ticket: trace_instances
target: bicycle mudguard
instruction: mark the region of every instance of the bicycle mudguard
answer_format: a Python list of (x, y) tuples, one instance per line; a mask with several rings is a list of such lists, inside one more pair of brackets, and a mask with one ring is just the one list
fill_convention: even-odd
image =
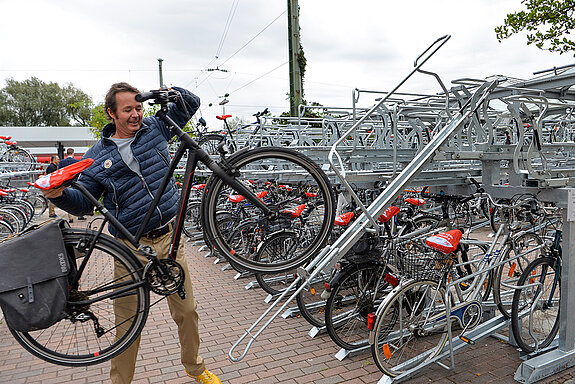
[(94, 160), (90, 158), (87, 158), (70, 165), (62, 168), (42, 177), (38, 178), (34, 184), (37, 188), (45, 190), (51, 189), (57, 187), (61, 185), (65, 182), (72, 179), (81, 172), (89, 167), (93, 164)]

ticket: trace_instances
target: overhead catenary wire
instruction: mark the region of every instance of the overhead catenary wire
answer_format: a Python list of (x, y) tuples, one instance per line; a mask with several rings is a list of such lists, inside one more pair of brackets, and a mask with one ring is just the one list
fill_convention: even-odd
[(220, 54), (227, 36), (230, 27), (239, 3), (239, 0), (234, 0), (234, 2), (231, 7), (225, 24), (223, 33), (218, 46), (215, 57), (218, 58)]
[(220, 64), (222, 65), (224, 64), (245, 48), (254, 40), (266, 30), (281, 17), (286, 13), (285, 9), (284, 11), (268, 24), (253, 37), (224, 61)]
[[(242, 46), (220, 64), (221, 66), (227, 62), (232, 58), (242, 51), (273, 24), (284, 15), (287, 11), (285, 10), (282, 12), (270, 22), (266, 25), (257, 33)], [(188, 83), (185, 87), (187, 87), (191, 84), (195, 82), (196, 84), (194, 90), (200, 86), (211, 77), (214, 73), (214, 71), (204, 70)], [(273, 71), (272, 70), (245, 85), (237, 89), (240, 89), (250, 84)], [(202, 81), (198, 81), (199, 77), (204, 74), (208, 74)], [(211, 61), (207, 68), (217, 59), (217, 57)]]

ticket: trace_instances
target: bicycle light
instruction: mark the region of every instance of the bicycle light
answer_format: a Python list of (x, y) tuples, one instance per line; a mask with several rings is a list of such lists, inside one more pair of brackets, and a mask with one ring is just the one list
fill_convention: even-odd
[(373, 331), (376, 317), (375, 313), (369, 313), (367, 317), (367, 326), (370, 331)]

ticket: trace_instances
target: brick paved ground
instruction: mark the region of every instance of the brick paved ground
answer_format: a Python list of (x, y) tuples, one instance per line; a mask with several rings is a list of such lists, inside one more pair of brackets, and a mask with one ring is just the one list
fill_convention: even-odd
[[(264, 301), (266, 294), (258, 288), (249, 290), (244, 289), (250, 279), (235, 280), (232, 270), (222, 271), (222, 264), (214, 264), (214, 259), (204, 257), (197, 247), (187, 246), (186, 251), (194, 285), (194, 292), (199, 304), (201, 341), (201, 353), (210, 369), (220, 377), (223, 383), (238, 384), (249, 383), (324, 384), (347, 383), (376, 383), (382, 376), (368, 352), (339, 361), (333, 356), (339, 351), (327, 334), (319, 335), (312, 339), (308, 335), (310, 327), (303, 318), (277, 318), (255, 343), (245, 359), (237, 363), (231, 362), (227, 356), (230, 347), (250, 324), (262, 314), (267, 305)], [(521, 361), (518, 352), (507, 344), (492, 338), (488, 338), (456, 355), (456, 369), (450, 372), (436, 365), (427, 368), (408, 382), (413, 383), (515, 383), (513, 376)], [(35, 358), (16, 343), (3, 322), (0, 326), (0, 383), (20, 384), (25, 383), (109, 383), (108, 374), (109, 364), (83, 368), (69, 368), (49, 364)], [(190, 383), (179, 362), (179, 346), (175, 327), (169, 315), (164, 301), (153, 308), (143, 334), (134, 383)], [(575, 368), (571, 368), (545, 380), (546, 383), (575, 382)]]

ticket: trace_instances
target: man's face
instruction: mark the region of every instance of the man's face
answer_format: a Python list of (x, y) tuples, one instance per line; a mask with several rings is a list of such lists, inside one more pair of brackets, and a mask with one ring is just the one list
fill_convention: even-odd
[(54, 160), (53, 161), (54, 164), (57, 165), (59, 164), (60, 160), (59, 156), (55, 156)]
[(117, 108), (115, 112), (108, 108), (108, 112), (114, 121), (116, 128), (116, 133), (113, 137), (122, 138), (126, 138), (133, 137), (142, 125), (143, 114), (142, 105), (141, 103), (135, 100), (136, 93), (128, 92), (120, 92), (116, 94)]

